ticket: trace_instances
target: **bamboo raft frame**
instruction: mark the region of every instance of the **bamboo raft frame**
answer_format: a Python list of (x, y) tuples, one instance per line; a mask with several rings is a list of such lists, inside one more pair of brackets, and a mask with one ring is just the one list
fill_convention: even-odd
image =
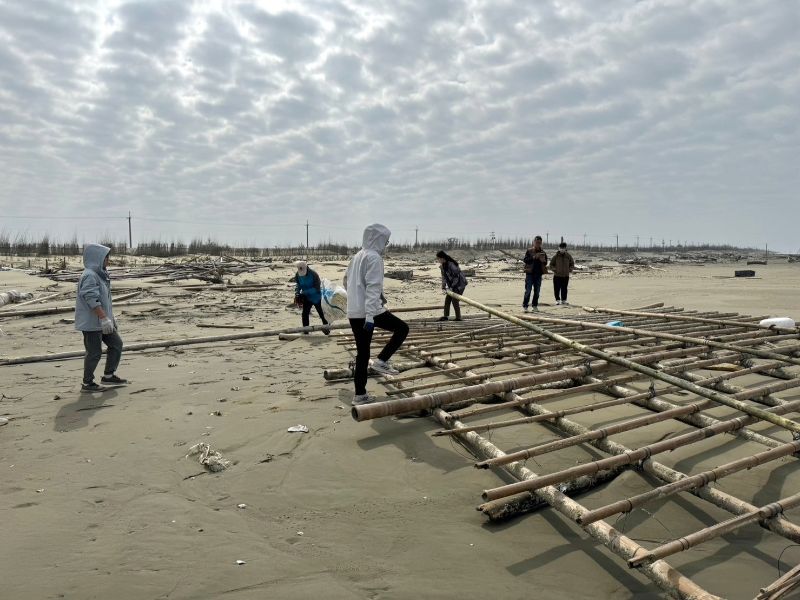
[[(477, 507), (492, 521), (551, 506), (623, 560), (623, 565), (640, 571), (670, 597), (685, 599), (717, 599), (663, 559), (753, 523), (795, 543), (800, 543), (800, 526), (782, 514), (800, 504), (800, 494), (789, 494), (761, 507), (733, 496), (713, 484), (734, 474), (794, 461), (800, 454), (800, 400), (778, 397), (784, 391), (796, 395), (800, 386), (800, 329), (758, 328), (762, 316), (690, 311), (661, 304), (633, 310), (588, 307), (580, 316), (562, 320), (542, 313), (517, 317), (448, 291), (451, 296), (499, 320), (414, 324), (397, 360), (402, 374), (376, 379), (388, 392), (384, 401), (351, 409), (356, 422), (425, 411), (443, 427), (432, 435), (454, 437), (476, 457), (475, 467), (496, 469), (516, 481), (483, 491), (485, 502)], [(695, 532), (683, 532), (680, 522), (673, 528), (683, 536), (649, 549), (616, 530), (606, 519), (630, 513), (655, 500), (672, 501), (685, 492), (731, 514), (731, 518)], [(704, 441), (724, 435), (761, 446), (760, 450), (737, 460), (703, 459), (713, 464), (687, 473), (656, 460), (659, 454), (683, 447), (714, 456)], [(569, 496), (588, 493), (629, 469), (642, 472), (653, 486), (652, 490), (589, 509)], [(566, 455), (563, 469), (539, 476), (523, 463), (532, 456), (588, 447), (607, 456), (579, 464)], [(529, 447), (507, 453), (480, 433), (529, 428), (539, 424)], [(646, 432), (649, 425), (672, 422), (689, 431), (629, 447), (613, 438), (625, 432)], [(800, 566), (796, 575), (752, 590), (754, 595), (800, 582)], [(326, 370), (326, 380), (350, 378), (351, 369)], [(519, 415), (480, 423), (463, 422), (504, 412)], [(589, 427), (569, 418), (591, 415), (599, 426)], [(746, 376), (759, 379), (759, 384), (743, 387), (732, 382)], [(602, 412), (612, 407), (626, 407), (626, 418)], [(579, 394), (601, 395), (600, 401), (580, 401)], [(376, 329), (375, 346), (389, 337)], [(338, 342), (353, 353), (352, 337)], [(624, 315), (624, 327), (605, 325)], [(567, 407), (545, 408), (551, 402), (567, 403)]]

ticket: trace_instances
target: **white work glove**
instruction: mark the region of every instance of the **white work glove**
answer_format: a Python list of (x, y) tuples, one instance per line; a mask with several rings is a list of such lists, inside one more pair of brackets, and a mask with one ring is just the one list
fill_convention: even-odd
[(102, 332), (105, 335), (111, 334), (115, 331), (114, 321), (108, 317), (101, 319), (100, 324), (101, 324)]

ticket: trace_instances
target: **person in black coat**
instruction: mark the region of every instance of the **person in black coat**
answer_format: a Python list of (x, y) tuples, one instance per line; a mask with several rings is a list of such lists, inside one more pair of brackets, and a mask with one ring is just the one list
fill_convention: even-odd
[[(467, 281), (460, 268), (459, 263), (442, 250), (437, 252), (436, 257), (439, 263), (442, 276), (442, 289), (444, 294), (449, 289), (458, 294), (463, 294), (467, 285)], [(446, 294), (444, 306), (444, 316), (440, 318), (440, 322), (449, 320), (450, 307), (451, 303), (454, 309), (456, 321), (461, 321), (460, 302)]]

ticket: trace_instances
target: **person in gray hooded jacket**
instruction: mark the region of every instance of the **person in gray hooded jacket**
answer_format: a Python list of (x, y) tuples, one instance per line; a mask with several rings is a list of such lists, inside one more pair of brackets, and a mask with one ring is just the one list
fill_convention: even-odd
[(86, 351), (82, 387), (82, 391), (99, 391), (104, 388), (94, 381), (94, 372), (101, 359), (103, 342), (107, 347), (107, 358), (101, 383), (120, 385), (128, 382), (115, 374), (121, 358), (123, 343), (119, 335), (113, 314), (110, 277), (107, 270), (110, 248), (99, 244), (87, 244), (84, 248), (84, 270), (78, 282), (75, 315), (75, 329), (82, 332)]

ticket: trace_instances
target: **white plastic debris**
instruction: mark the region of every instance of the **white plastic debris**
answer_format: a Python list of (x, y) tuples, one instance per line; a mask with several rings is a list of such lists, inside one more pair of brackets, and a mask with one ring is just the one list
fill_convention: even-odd
[(768, 318), (760, 321), (759, 324), (760, 327), (769, 328), (775, 327), (776, 328), (783, 328), (790, 329), (794, 328), (796, 324), (794, 320), (788, 317), (776, 317), (772, 318)]
[(297, 535), (299, 536), (303, 536), (304, 534), (304, 532), (302, 531), (297, 531)]
[(248, 506), (244, 503), (241, 503), (237, 505), (237, 508), (242, 509), (244, 509)]
[(226, 469), (231, 466), (231, 462), (223, 457), (218, 451), (213, 450), (209, 444), (205, 443), (198, 443), (190, 448), (186, 458), (199, 454), (199, 462), (207, 469), (212, 472), (218, 472)]
[(11, 290), (7, 292), (0, 293), (0, 307), (7, 304), (16, 303), (32, 299), (34, 294), (28, 293), (23, 293), (16, 290)]
[(292, 426), (287, 429), (288, 432), (308, 433), (309, 431), (308, 427), (304, 425), (298, 424), (299, 425)]
[(8, 424), (9, 423), (9, 419), (4, 417), (0, 417), (0, 426), (3, 426)]
[(246, 561), (242, 560), (237, 560), (236, 563), (238, 566), (242, 566), (246, 564)]

